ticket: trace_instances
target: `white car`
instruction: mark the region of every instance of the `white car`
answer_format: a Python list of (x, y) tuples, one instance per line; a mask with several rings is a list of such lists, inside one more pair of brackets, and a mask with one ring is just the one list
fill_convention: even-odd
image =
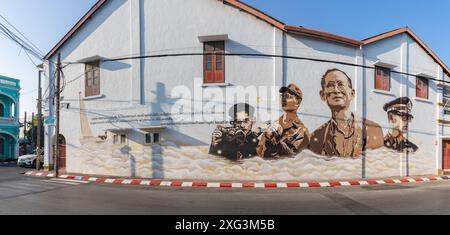
[[(24, 155), (19, 157), (17, 162), (18, 166), (23, 167), (36, 167), (36, 162), (37, 158), (36, 151), (35, 149), (34, 151), (27, 155)], [(44, 152), (45, 151), (41, 150), (41, 155), (40, 160), (41, 168), (44, 164)]]

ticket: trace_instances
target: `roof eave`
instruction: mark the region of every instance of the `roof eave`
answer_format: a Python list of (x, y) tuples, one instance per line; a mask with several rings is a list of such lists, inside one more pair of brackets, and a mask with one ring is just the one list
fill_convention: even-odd
[(55, 47), (54, 46), (46, 56), (45, 54), (44, 60), (49, 60), (70, 38), (74, 36), (79, 29), (83, 27), (100, 8), (109, 0), (98, 0), (96, 4), (80, 19), (64, 37), (57, 43)]
[(283, 31), (284, 31), (284, 26), (286, 25), (282, 22), (257, 9), (238, 0), (219, 0), (226, 4), (230, 5), (248, 13), (270, 24)]
[(311, 37), (342, 44), (353, 47), (359, 47), (363, 45), (363, 42), (338, 35), (328, 33), (301, 27), (291, 26), (285, 26), (285, 29), (287, 33), (303, 36)]
[(420, 39), (412, 30), (407, 27), (406, 27), (388, 32), (369, 38), (362, 41), (364, 45), (368, 45), (388, 38), (404, 33), (406, 33), (416, 41), (425, 51), (428, 55), (432, 57), (434, 61), (440, 65), (448, 76), (450, 76), (450, 70), (446, 64)]

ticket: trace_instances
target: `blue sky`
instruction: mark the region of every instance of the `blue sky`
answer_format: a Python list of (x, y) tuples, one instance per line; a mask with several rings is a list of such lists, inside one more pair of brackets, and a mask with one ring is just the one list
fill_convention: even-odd
[[(345, 36), (356, 39), (364, 39), (397, 28), (408, 26), (448, 65), (450, 65), (450, 16), (450, 0), (380, 0), (376, 1), (356, 0), (242, 0), (247, 3), (290, 25), (302, 26)], [(0, 0), (0, 13), (12, 23), (46, 54), (97, 0)], [(0, 74), (20, 79), (22, 84), (21, 111), (34, 112), (36, 108), (37, 89), (37, 70), (20, 48), (0, 35)]]

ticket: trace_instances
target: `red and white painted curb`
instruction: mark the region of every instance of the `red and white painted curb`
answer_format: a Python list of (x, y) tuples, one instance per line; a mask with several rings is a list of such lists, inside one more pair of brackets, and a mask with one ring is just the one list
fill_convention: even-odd
[[(450, 180), (450, 177), (446, 176), (438, 177), (414, 178), (391, 179), (383, 180), (353, 181), (322, 182), (322, 183), (317, 182), (301, 183), (222, 183), (200, 182), (167, 181), (159, 180), (122, 179), (118, 179), (98, 178), (86, 176), (81, 176), (61, 175), (59, 178), (65, 179), (100, 183), (104, 183), (122, 185), (136, 185), (156, 187), (160, 187), (205, 188), (272, 188), (270, 189), (279, 188), (324, 188), (335, 187), (354, 186), (377, 185), (402, 184), (407, 183), (414, 183)], [(54, 173), (38, 172), (31, 171), (24, 174), (27, 176), (43, 177), (52, 178), (56, 175)]]

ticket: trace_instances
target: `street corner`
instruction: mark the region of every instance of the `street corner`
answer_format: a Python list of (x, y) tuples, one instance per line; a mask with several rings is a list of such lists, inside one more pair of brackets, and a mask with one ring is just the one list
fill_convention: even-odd
[(23, 173), (24, 176), (32, 177), (49, 178), (53, 178), (55, 177), (55, 173), (51, 172), (34, 171), (28, 171)]

